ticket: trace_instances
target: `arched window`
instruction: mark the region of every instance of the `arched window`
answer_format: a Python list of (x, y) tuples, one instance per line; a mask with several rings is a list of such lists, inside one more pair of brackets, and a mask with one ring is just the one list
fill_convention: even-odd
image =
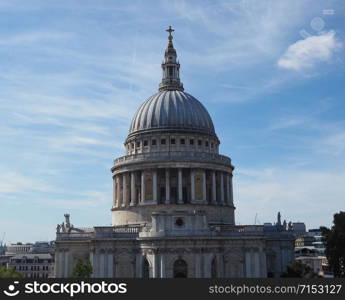
[(216, 257), (214, 257), (211, 263), (211, 278), (217, 278), (217, 262)]
[(187, 278), (188, 273), (187, 271), (188, 267), (186, 262), (182, 259), (177, 259), (174, 263), (173, 268), (173, 272), (174, 278)]
[(142, 271), (143, 276), (141, 277), (145, 278), (149, 278), (150, 276), (149, 277), (150, 273), (149, 275), (150, 271), (149, 273), (150, 266), (149, 268), (149, 263), (146, 257), (143, 260), (143, 273)]

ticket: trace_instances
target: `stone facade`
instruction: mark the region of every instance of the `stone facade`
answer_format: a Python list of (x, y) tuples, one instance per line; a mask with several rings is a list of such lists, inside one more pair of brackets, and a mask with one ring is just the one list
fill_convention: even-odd
[(280, 276), (287, 264), (293, 260), (293, 235), (280, 227), (267, 232), (263, 226), (235, 226), (233, 190), (232, 178), (234, 168), (229, 157), (219, 154), (219, 140), (215, 132), (212, 120), (204, 106), (192, 96), (184, 92), (179, 76), (180, 65), (172, 41), (171, 28), (169, 28), (169, 40), (162, 66), (163, 78), (158, 93), (149, 98), (138, 110), (133, 119), (128, 136), (125, 142), (126, 155), (116, 159), (111, 170), (113, 182), (112, 226), (85, 228), (78, 228), (71, 226), (68, 214), (65, 222), (57, 228), (55, 264), (56, 277), (66, 277), (70, 276), (78, 258), (91, 262), (93, 269), (93, 277), (119, 277), (160, 278), (183, 277), (208, 278), (213, 277), (257, 277)]

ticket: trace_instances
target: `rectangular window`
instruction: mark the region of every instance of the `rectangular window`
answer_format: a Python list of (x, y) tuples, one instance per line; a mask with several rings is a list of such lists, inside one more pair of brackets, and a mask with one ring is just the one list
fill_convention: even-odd
[(151, 142), (151, 143), (153, 146), (156, 145), (156, 140), (154, 138)]
[(202, 140), (198, 140), (198, 145), (201, 146), (202, 144)]
[(209, 146), (209, 142), (207, 141), (205, 141), (205, 146), (208, 147)]
[(131, 148), (134, 149), (134, 143), (131, 143)]
[(194, 145), (194, 139), (190, 139), (190, 145)]
[(171, 139), (171, 144), (175, 144), (175, 139), (173, 139), (175, 138)]
[(166, 140), (165, 139), (161, 139), (161, 144), (164, 145), (166, 144)]
[(215, 147), (214, 146), (213, 141), (211, 144), (211, 148)]
[(136, 147), (139, 148), (140, 146), (140, 141), (137, 141), (136, 143)]
[(185, 139), (180, 139), (180, 144), (184, 145), (185, 143)]
[(143, 144), (144, 146), (148, 146), (148, 141), (146, 140), (144, 140)]

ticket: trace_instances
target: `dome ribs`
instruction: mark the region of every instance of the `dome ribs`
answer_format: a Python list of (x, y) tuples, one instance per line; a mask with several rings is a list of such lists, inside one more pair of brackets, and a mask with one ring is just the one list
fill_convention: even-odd
[(133, 136), (134, 134), (153, 130), (171, 131), (196, 132), (203, 133), (209, 135), (216, 136), (212, 120), (206, 109), (201, 102), (189, 94), (178, 90), (172, 90), (170, 91), (161, 91), (148, 98), (140, 107), (136, 113), (131, 123), (129, 134), (129, 136)]

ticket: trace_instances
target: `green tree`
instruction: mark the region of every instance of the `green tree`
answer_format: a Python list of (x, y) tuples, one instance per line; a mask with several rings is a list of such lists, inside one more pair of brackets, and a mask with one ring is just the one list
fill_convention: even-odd
[(298, 260), (293, 262), (287, 266), (287, 271), (283, 273), (282, 277), (304, 278), (315, 278), (319, 276), (312, 270), (314, 269)]
[(18, 273), (15, 269), (16, 268), (10, 267), (0, 266), (0, 278), (21, 278), (23, 277), (22, 274)]
[(322, 232), (325, 245), (325, 253), (331, 270), (332, 270), (335, 277), (345, 277), (345, 212), (341, 211), (338, 213), (334, 214), (333, 225), (331, 229), (324, 227), (319, 227)]
[(90, 262), (87, 262), (86, 265), (80, 257), (77, 261), (77, 262), (72, 274), (72, 277), (77, 278), (90, 278), (93, 271)]

